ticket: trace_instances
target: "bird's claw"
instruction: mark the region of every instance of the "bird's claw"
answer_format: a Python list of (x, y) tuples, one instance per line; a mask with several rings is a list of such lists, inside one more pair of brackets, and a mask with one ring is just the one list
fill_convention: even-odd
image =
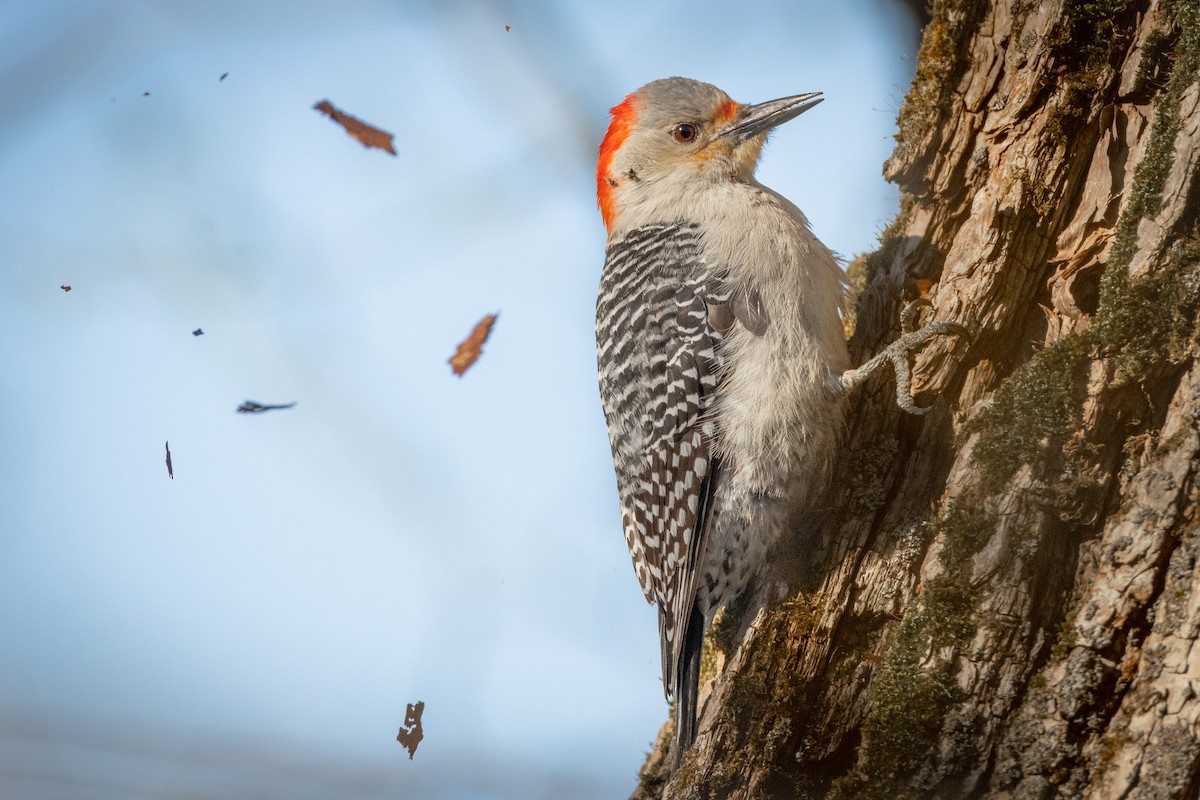
[(928, 299), (920, 298), (906, 305), (900, 312), (900, 321), (902, 334), (907, 334), (915, 331), (916, 316), (919, 311), (924, 308), (932, 307), (932, 303)]
[(937, 336), (950, 335), (964, 336), (969, 334), (967, 328), (957, 322), (949, 321), (933, 322), (915, 331), (910, 330), (914, 313), (922, 302), (927, 305), (929, 301), (917, 301), (905, 308), (901, 315), (903, 335), (858, 368), (845, 371), (840, 378), (840, 390), (845, 394), (862, 383), (881, 366), (886, 362), (892, 363), (896, 376), (896, 404), (905, 412), (916, 415), (926, 414), (931, 408), (916, 406), (911, 391), (911, 368), (908, 361), (910, 353), (920, 348)]

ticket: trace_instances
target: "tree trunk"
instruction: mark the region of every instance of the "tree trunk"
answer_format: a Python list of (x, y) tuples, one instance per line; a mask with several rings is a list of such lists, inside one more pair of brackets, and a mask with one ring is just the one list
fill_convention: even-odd
[(961, 321), (972, 335), (938, 340), (915, 360), (914, 387), (932, 412), (913, 418), (895, 408), (890, 376), (875, 378), (851, 398), (847, 434), (823, 510), (805, 522), (775, 561), (788, 568), (715, 623), (708, 639), (700, 737), (673, 776), (663, 765), (669, 722), (645, 765), (635, 798), (1192, 798), (1200, 796), (1200, 535), (1196, 514), (1200, 452), (1200, 372), (1196, 313), (1200, 300), (1200, 82), (1200, 0), (939, 0), (924, 35), (914, 83), (900, 112), (898, 144), (885, 173), (905, 191), (901, 213), (864, 264), (852, 351), (860, 361), (898, 335), (898, 311), (908, 299), (928, 297), (924, 317)]

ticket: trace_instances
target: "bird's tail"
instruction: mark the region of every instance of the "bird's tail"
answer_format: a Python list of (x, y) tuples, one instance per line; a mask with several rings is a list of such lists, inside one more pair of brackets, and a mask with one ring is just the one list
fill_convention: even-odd
[(704, 618), (697, 603), (693, 603), (692, 610), (685, 631), (680, 653), (676, 663), (674, 695), (676, 700), (676, 715), (675, 738), (672, 756), (672, 769), (678, 767), (683, 754), (695, 740), (697, 727), (699, 678), (704, 629)]

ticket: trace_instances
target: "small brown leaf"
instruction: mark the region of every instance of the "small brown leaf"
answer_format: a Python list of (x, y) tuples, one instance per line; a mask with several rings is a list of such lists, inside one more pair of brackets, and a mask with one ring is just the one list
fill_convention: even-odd
[(204, 331), (200, 328), (198, 328), (192, 332), (192, 335), (196, 337), (200, 336), (204, 334)]
[(930, 292), (934, 284), (933, 280), (925, 279), (915, 279), (914, 284), (920, 299), (929, 299)]
[(169, 447), (169, 441), (165, 442), (166, 450), (166, 464), (168, 471), (169, 476), (173, 481), (173, 470), (171, 453)]
[(510, 31), (511, 29), (512, 28), (508, 25), (505, 25), (505, 28), (506, 32)]
[(219, 81), (224, 81), (229, 74), (227, 71), (220, 76)]
[(423, 701), (419, 701), (414, 704), (407, 704), (407, 710), (404, 725), (400, 728), (396, 739), (408, 750), (411, 761), (419, 743), (423, 738), (421, 719), (425, 705)]
[(494, 314), (488, 314), (475, 327), (469, 336), (463, 342), (459, 344), (455, 353), (449, 360), (453, 372), (460, 377), (474, 364), (481, 354), (483, 345), (488, 338), (498, 315)]
[(393, 135), (363, 122), (354, 117), (344, 113), (336, 108), (326, 99), (314, 105), (314, 109), (322, 112), (341, 125), (350, 135), (358, 140), (364, 147), (382, 149), (394, 156), (398, 154), (393, 145)]
[(59, 288), (65, 292), (70, 292), (72, 288), (71, 286), (66, 284), (62, 284)]

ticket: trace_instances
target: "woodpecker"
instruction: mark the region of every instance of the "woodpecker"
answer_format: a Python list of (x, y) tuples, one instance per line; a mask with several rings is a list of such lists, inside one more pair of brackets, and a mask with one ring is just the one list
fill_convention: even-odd
[[(703, 632), (717, 609), (749, 586), (791, 518), (822, 486), (844, 420), (840, 398), (880, 360), (850, 371), (841, 318), (845, 296), (843, 274), (835, 257), (814, 235), (805, 216), (792, 202), (755, 180), (755, 170), (769, 131), (823, 101), (819, 91), (752, 105), (739, 104), (712, 84), (676, 77), (649, 82), (611, 110), (611, 122), (599, 150), (596, 195), (608, 236), (597, 306), (597, 345), (600, 392), (612, 447), (624, 534), (638, 580), (647, 600), (658, 608), (664, 692), (676, 701), (675, 765), (696, 734), (698, 679)], [(883, 354), (899, 366), (911, 335)]]

